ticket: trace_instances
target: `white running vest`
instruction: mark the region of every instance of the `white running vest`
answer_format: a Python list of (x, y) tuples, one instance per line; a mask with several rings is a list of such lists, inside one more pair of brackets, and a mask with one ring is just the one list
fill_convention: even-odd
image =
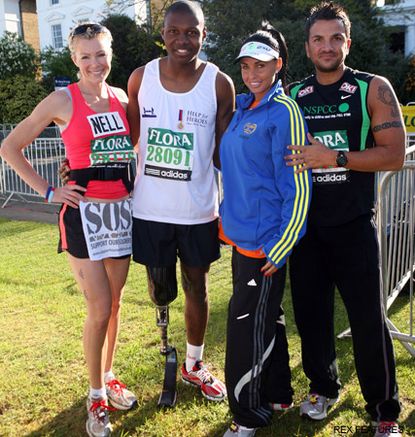
[(133, 197), (133, 217), (158, 222), (181, 224), (198, 224), (212, 222), (218, 215), (218, 192), (212, 159), (215, 145), (215, 127), (217, 107), (216, 92), (216, 77), (218, 70), (216, 66), (208, 62), (196, 85), (190, 91), (183, 93), (176, 93), (166, 90), (161, 84), (159, 70), (159, 58), (146, 64), (138, 97), (140, 112), (140, 137), (139, 162)]

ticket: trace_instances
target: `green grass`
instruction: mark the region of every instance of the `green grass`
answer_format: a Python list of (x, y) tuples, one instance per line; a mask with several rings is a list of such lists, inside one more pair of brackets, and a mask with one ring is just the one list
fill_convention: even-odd
[[(57, 230), (53, 225), (0, 220), (0, 436), (84, 436), (85, 412), (85, 397), (88, 385), (81, 344), (83, 322), (85, 315), (83, 299), (77, 288), (64, 255), (56, 255)], [(132, 264), (124, 298), (121, 330), (115, 368), (117, 374), (137, 393), (139, 406), (135, 411), (111, 413), (111, 418), (114, 425), (114, 436), (167, 437), (181, 437), (222, 436), (230, 419), (227, 403), (216, 404), (207, 401), (191, 387), (178, 383), (178, 404), (173, 410), (160, 411), (157, 406), (164, 366), (163, 359), (159, 354), (159, 335), (155, 323), (155, 312), (147, 294), (144, 269), (136, 264)], [(313, 423), (300, 420), (297, 408), (274, 418), (272, 426), (257, 433), (258, 437), (328, 436), (337, 435), (334, 426), (365, 426), (368, 422), (354, 367), (350, 340), (338, 340), (339, 365), (344, 386), (340, 401), (333, 409), (328, 421)], [(210, 321), (206, 338), (205, 360), (219, 377), (223, 377), (225, 337), (227, 304), (231, 291), (229, 250), (224, 250), (222, 259), (212, 266), (210, 277)], [(406, 435), (415, 435), (415, 360), (395, 341), (398, 380), (403, 409), (401, 419)], [(301, 369), (299, 340), (294, 325), (289, 294), (286, 292), (285, 301), (296, 404), (307, 394), (307, 381)], [(184, 358), (185, 336), (183, 317), (183, 293), (179, 293), (179, 297), (171, 306), (170, 340), (178, 349), (180, 361)], [(392, 321), (404, 330), (408, 330), (409, 311), (408, 298), (403, 295), (393, 306)], [(342, 305), (337, 301), (336, 331), (340, 332), (348, 326)], [(370, 435), (356, 432), (342, 435)]]

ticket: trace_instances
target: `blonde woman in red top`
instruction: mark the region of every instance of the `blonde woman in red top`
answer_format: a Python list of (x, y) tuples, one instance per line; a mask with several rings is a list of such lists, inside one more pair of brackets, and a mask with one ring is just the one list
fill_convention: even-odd
[[(49, 202), (62, 204), (59, 216), (60, 250), (65, 250), (76, 281), (84, 294), (87, 310), (83, 341), (85, 356), (89, 374), (90, 390), (87, 401), (88, 417), (86, 428), (89, 436), (100, 437), (109, 436), (111, 429), (108, 414), (108, 400), (118, 409), (129, 409), (136, 405), (136, 398), (113, 374), (112, 367), (119, 326), (120, 302), (128, 272), (131, 250), (131, 220), (129, 193), (131, 189), (128, 168), (133, 152), (126, 115), (127, 97), (123, 90), (108, 86), (105, 81), (111, 69), (112, 50), (111, 46), (112, 38), (108, 29), (96, 23), (85, 23), (74, 28), (69, 37), (69, 46), (74, 64), (79, 68), (79, 81), (64, 90), (55, 91), (38, 104), (30, 116), (23, 120), (3, 142), (0, 154), (14, 169), (20, 177)], [(53, 120), (60, 128), (71, 170), (70, 182), (61, 188), (52, 188), (24, 157), (22, 152)]]

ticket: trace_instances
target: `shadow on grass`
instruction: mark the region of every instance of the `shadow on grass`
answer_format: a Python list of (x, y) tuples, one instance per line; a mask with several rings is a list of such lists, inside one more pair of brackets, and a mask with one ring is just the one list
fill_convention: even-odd
[(26, 437), (42, 437), (47, 435), (50, 436), (62, 437), (73, 436), (79, 436), (86, 435), (84, 416), (86, 419), (86, 398), (76, 402), (69, 408), (62, 411), (50, 421), (37, 430), (27, 434)]
[(75, 280), (73, 279), (74, 280), (70, 280), (68, 284), (63, 286), (62, 287), (62, 292), (63, 292), (71, 296), (76, 295), (78, 295), (80, 292), (77, 284)]
[[(163, 437), (170, 437), (189, 436), (193, 434), (189, 431), (181, 429), (180, 417), (185, 414), (183, 412), (197, 405), (201, 410), (210, 408), (210, 402), (204, 399), (193, 387), (189, 387), (178, 381), (178, 391), (177, 404), (173, 409), (157, 407), (158, 397), (154, 397), (136, 410), (136, 413), (130, 414), (122, 419), (119, 427), (115, 431), (115, 436), (130, 435), (139, 436), (143, 435), (148, 436), (161, 437), (161, 431)], [(166, 421), (165, 417), (170, 414), (172, 415), (172, 427), (171, 431), (167, 431), (167, 424), (165, 423), (163, 427), (163, 432), (160, 428), (157, 432), (155, 424), (153, 432), (141, 428), (150, 420), (157, 421), (157, 416), (161, 416), (161, 420)], [(226, 427), (225, 423), (219, 423), (215, 430), (204, 435), (208, 436), (214, 436), (218, 435), (222, 436)], [(175, 412), (176, 409), (180, 411)]]
[[(113, 431), (110, 435), (115, 437), (130, 436), (139, 436), (144, 435), (148, 436), (161, 437), (158, 431), (153, 432), (148, 429), (144, 430), (145, 424), (152, 420), (156, 422), (158, 414), (162, 416), (161, 420), (165, 422), (165, 415), (171, 414), (175, 415), (175, 408), (185, 409), (196, 404), (200, 404), (200, 408), (209, 408), (209, 402), (206, 400), (192, 388), (184, 385), (178, 382), (178, 404), (172, 409), (161, 409), (157, 407), (158, 395), (148, 399), (136, 408), (130, 411), (115, 411), (110, 413), (111, 420), (113, 424)], [(86, 417), (86, 397), (79, 400), (70, 407), (62, 411), (51, 420), (36, 430), (25, 435), (25, 437), (37, 437), (52, 436), (56, 437), (81, 436), (86, 435), (85, 427)], [(175, 428), (169, 433), (164, 428), (162, 437), (177, 437), (182, 436), (180, 430), (180, 423), (175, 422)], [(214, 436), (222, 436), (228, 422), (218, 424), (217, 430), (205, 435)]]

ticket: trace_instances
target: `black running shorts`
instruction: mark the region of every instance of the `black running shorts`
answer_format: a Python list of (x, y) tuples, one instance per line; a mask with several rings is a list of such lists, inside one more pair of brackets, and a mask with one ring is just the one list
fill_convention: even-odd
[(200, 267), (207, 266), (220, 257), (220, 250), (218, 236), (218, 219), (208, 223), (187, 225), (156, 222), (133, 218), (133, 257), (134, 261), (151, 267), (169, 267), (176, 264), (177, 255), (183, 263), (190, 267)]
[[(63, 204), (59, 212), (59, 227), (60, 237), (58, 245), (58, 253), (66, 251), (76, 258), (84, 259), (89, 258), (88, 251), (82, 225), (80, 210), (76, 208), (73, 208), (65, 204)], [(118, 257), (114, 257), (114, 259), (121, 259), (128, 258), (131, 256), (129, 255)]]

